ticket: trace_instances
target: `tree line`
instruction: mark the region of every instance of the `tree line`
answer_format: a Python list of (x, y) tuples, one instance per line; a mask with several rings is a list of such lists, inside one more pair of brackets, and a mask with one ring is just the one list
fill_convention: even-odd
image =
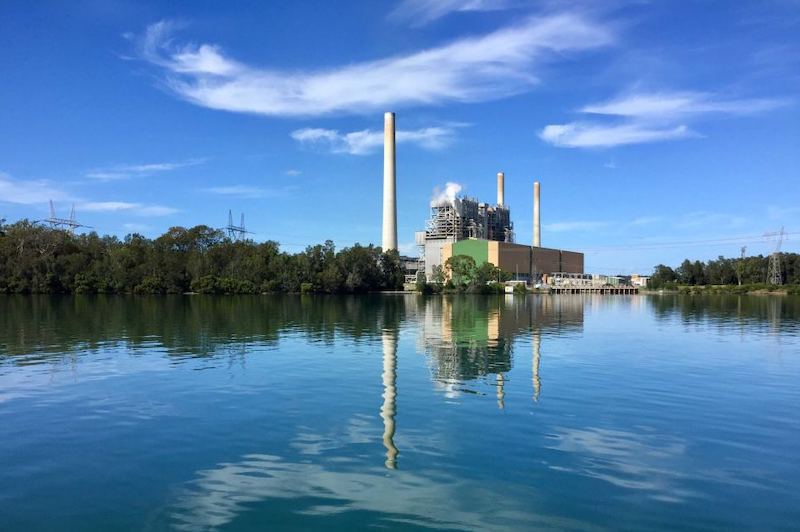
[[(705, 262), (697, 260), (693, 261), (686, 259), (676, 269), (662, 264), (656, 266), (648, 286), (655, 289), (666, 288), (674, 288), (678, 286), (727, 285), (754, 285), (765, 284), (767, 280), (769, 256), (758, 255), (744, 258), (727, 258), (722, 256)], [(800, 285), (800, 254), (792, 253), (780, 253), (781, 277), (783, 284), (794, 285)]]
[(157, 238), (150, 239), (138, 234), (130, 234), (122, 239), (112, 236), (101, 236), (96, 233), (77, 234), (22, 220), (9, 225), (0, 225), (0, 293), (123, 293), (156, 294), (195, 292), (199, 293), (244, 294), (271, 292), (359, 293), (402, 288), (404, 276), (398, 253), (394, 250), (384, 253), (379, 247), (356, 245), (338, 250), (330, 240), (293, 254), (281, 251), (278, 243), (273, 241), (258, 243), (251, 240), (233, 241), (220, 230), (202, 225), (189, 228), (173, 227)]

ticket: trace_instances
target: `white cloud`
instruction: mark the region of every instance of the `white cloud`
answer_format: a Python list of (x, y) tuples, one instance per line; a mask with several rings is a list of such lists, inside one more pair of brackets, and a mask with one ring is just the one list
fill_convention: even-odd
[(635, 118), (664, 120), (682, 118), (693, 115), (703, 115), (715, 113), (733, 115), (743, 115), (763, 112), (771, 110), (784, 104), (783, 100), (773, 99), (724, 99), (713, 93), (693, 92), (661, 92), (657, 93), (631, 94), (613, 99), (604, 103), (588, 105), (582, 108), (581, 112), (589, 114), (608, 115)]
[[(355, 155), (365, 155), (378, 149), (383, 145), (384, 137), (383, 131), (377, 130), (364, 130), (345, 133), (341, 133), (337, 130), (317, 128), (304, 128), (292, 132), (290, 137), (303, 144), (322, 146), (334, 153), (347, 153)], [(416, 130), (400, 130), (396, 132), (396, 143), (402, 143), (415, 144), (425, 149), (432, 150), (442, 149), (451, 143), (453, 139), (453, 129), (446, 127), (429, 127)]]
[(76, 208), (81, 211), (92, 212), (125, 212), (141, 216), (168, 216), (180, 212), (174, 208), (158, 205), (150, 205), (132, 202), (108, 201), (100, 202), (86, 202), (78, 204)]
[(45, 204), (50, 200), (57, 201), (66, 201), (72, 199), (70, 195), (63, 191), (53, 186), (49, 181), (43, 180), (23, 180), (15, 179), (6, 173), (0, 172), (0, 202), (20, 204), (24, 205)]
[(128, 212), (143, 216), (164, 216), (176, 213), (178, 209), (157, 205), (150, 205), (132, 202), (112, 201), (89, 201), (78, 198), (60, 189), (53, 186), (50, 182), (41, 180), (22, 180), (14, 179), (7, 174), (0, 172), (0, 202), (13, 203), (25, 205), (47, 205), (48, 201), (60, 202), (71, 201), (76, 203), (76, 210), (87, 212)]
[(507, 0), (403, 0), (392, 12), (389, 16), (390, 19), (401, 22), (407, 22), (413, 26), (421, 26), (452, 13), (459, 12), (474, 12), (503, 10), (512, 7), (513, 3)]
[(144, 164), (124, 165), (119, 165), (111, 167), (92, 170), (86, 173), (86, 177), (103, 181), (112, 181), (145, 176), (156, 173), (169, 171), (181, 168), (203, 164), (206, 159), (189, 159), (189, 160), (178, 162), (168, 162)]
[(295, 169), (290, 169), (285, 172), (285, 175), (293, 177), (301, 175), (303, 173), (299, 170)]
[(286, 189), (280, 189), (282, 190), (242, 185), (232, 185), (228, 186), (212, 187), (202, 189), (203, 192), (220, 195), (249, 199), (273, 197), (284, 195), (287, 191)]
[(630, 224), (636, 226), (648, 225), (661, 222), (663, 221), (663, 218), (659, 216), (643, 216), (634, 219)]
[(707, 92), (658, 92), (654, 93), (632, 93), (601, 103), (584, 106), (578, 112), (588, 115), (606, 117), (604, 122), (575, 121), (565, 124), (553, 124), (545, 126), (538, 135), (541, 139), (555, 146), (574, 148), (607, 148), (616, 146), (645, 143), (701, 136), (690, 128), (687, 122), (706, 118), (713, 115), (740, 116), (767, 112), (788, 103), (782, 99), (734, 99)]
[(113, 212), (133, 209), (141, 206), (140, 204), (136, 203), (112, 201), (108, 201), (104, 202), (91, 202), (83, 203), (79, 205), (80, 210), (92, 212)]
[(684, 124), (671, 128), (651, 127), (641, 124), (602, 125), (574, 122), (569, 124), (559, 125), (548, 125), (539, 133), (541, 139), (555, 146), (562, 147), (610, 147), (629, 144), (645, 143), (657, 141), (689, 137), (694, 135)]
[(164, 21), (149, 26), (140, 42), (140, 55), (163, 70), (165, 85), (178, 96), (197, 105), (220, 110), (276, 116), (311, 116), (335, 113), (362, 113), (394, 107), (414, 105), (430, 105), (450, 101), (464, 102), (496, 99), (528, 90), (536, 81), (534, 67), (547, 59), (558, 59), (569, 53), (609, 45), (615, 39), (610, 29), (578, 13), (565, 13), (527, 19), (523, 22), (482, 36), (463, 38), (442, 46), (404, 55), (310, 71), (284, 70), (247, 65), (227, 57), (219, 46), (208, 44), (177, 44), (170, 34), (175, 24)]

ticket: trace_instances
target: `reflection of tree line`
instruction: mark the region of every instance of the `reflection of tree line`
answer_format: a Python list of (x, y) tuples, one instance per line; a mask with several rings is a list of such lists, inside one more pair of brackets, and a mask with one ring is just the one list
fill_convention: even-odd
[(729, 327), (740, 322), (768, 324), (774, 328), (784, 320), (790, 323), (800, 323), (800, 298), (793, 296), (778, 296), (704, 295), (700, 296), (658, 295), (647, 299), (657, 319), (662, 320), (678, 318), (687, 323), (708, 322), (715, 323), (723, 327)]
[(356, 338), (379, 336), (383, 322), (396, 329), (404, 318), (404, 301), (402, 297), (362, 296), (256, 296), (219, 297), (211, 296), (99, 296), (0, 296), (0, 353), (14, 355), (34, 352), (59, 354), (78, 349), (93, 349), (105, 344), (123, 341), (132, 346), (157, 344), (172, 352), (202, 356), (213, 354), (220, 347), (231, 344), (249, 342), (271, 343), (277, 341), (283, 333), (297, 332), (311, 339), (332, 344), (337, 336)]

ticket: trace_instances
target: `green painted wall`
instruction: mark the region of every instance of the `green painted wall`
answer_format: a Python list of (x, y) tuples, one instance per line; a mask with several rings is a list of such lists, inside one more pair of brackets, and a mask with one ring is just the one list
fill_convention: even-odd
[(488, 241), (484, 240), (463, 240), (453, 244), (453, 256), (458, 255), (466, 255), (472, 257), (478, 266), (488, 261)]

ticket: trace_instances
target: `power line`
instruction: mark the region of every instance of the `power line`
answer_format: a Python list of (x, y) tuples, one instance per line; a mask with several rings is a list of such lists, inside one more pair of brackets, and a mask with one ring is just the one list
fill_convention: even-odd
[[(777, 233), (769, 233), (771, 234), (754, 235), (712, 239), (665, 242), (659, 242), (636, 244), (627, 244), (616, 246), (599, 247), (584, 249), (585, 253), (593, 252), (614, 251), (622, 251), (634, 249), (656, 249), (687, 246), (702, 245), (728, 245), (732, 243), (743, 243), (764, 242), (766, 237), (772, 236)], [(794, 235), (800, 235), (800, 232), (787, 232), (783, 231), (783, 236)]]

